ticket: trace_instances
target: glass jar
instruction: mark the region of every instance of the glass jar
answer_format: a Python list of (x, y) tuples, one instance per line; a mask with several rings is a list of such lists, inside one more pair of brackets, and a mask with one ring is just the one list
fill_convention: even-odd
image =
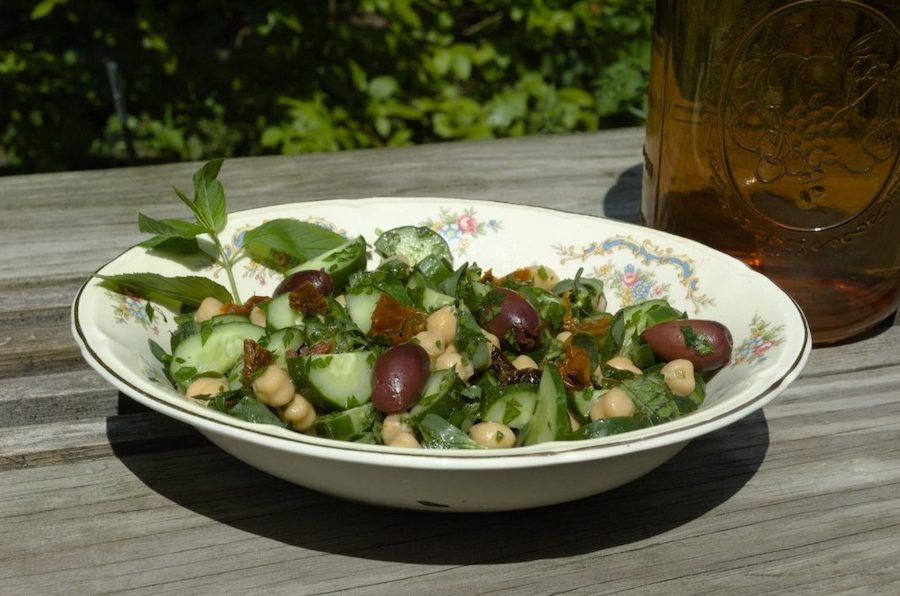
[(835, 342), (867, 330), (893, 313), (900, 302), (900, 82), (900, 3), (896, 0), (657, 0), (654, 20), (642, 211), (645, 224), (699, 241), (733, 255), (772, 279), (796, 299), (808, 318), (816, 344)]

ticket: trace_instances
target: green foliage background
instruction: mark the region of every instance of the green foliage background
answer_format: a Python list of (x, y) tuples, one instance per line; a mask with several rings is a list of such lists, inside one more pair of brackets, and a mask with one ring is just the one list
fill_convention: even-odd
[(345, 0), (240, 2), (231, 0), (155, 1), (147, 0), (4, 0), (0, 5), (0, 173), (103, 167), (126, 164), (125, 146), (111, 96), (106, 64), (114, 60), (123, 76), (131, 130), (139, 162), (194, 160), (222, 156), (294, 153), (597, 129), (639, 123), (644, 116), (652, 0)]

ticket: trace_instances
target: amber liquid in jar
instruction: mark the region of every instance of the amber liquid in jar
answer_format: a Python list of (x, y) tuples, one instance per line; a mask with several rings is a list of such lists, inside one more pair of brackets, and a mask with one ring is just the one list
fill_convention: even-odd
[(839, 341), (871, 328), (895, 311), (900, 301), (900, 204), (900, 2), (839, 0), (657, 0), (654, 28), (642, 211), (645, 225), (686, 236), (738, 257), (785, 289), (803, 307), (817, 344)]

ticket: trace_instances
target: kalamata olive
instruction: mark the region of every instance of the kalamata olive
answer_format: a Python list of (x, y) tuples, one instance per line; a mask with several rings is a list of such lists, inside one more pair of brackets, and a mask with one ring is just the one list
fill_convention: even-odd
[(516, 292), (506, 288), (495, 288), (488, 294), (482, 314), (485, 329), (499, 338), (511, 348), (523, 351), (535, 348), (538, 344), (541, 332), (541, 319), (535, 308)]
[(720, 323), (707, 320), (674, 320), (658, 324), (648, 328), (641, 334), (641, 339), (650, 346), (658, 359), (665, 361), (684, 359), (691, 361), (696, 371), (708, 371), (720, 368), (727, 364), (730, 358), (732, 349), (732, 337), (728, 329)]
[(381, 354), (375, 362), (372, 373), (373, 385), (371, 400), (375, 408), (384, 413), (397, 413), (408, 409), (420, 399), (430, 371), (430, 359), (427, 352), (417, 344), (403, 343), (395, 346)]
[(274, 297), (284, 293), (290, 292), (305, 283), (311, 283), (316, 289), (320, 295), (325, 296), (331, 295), (333, 288), (333, 284), (331, 276), (323, 270), (302, 270), (294, 273), (285, 278), (276, 288), (273, 294)]

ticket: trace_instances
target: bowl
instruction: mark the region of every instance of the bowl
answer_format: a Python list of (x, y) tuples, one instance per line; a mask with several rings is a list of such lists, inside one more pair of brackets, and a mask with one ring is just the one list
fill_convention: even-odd
[[(507, 450), (413, 450), (343, 442), (313, 437), (268, 425), (249, 424), (185, 399), (166, 382), (162, 367), (150, 353), (148, 338), (167, 347), (174, 314), (159, 307), (149, 309), (142, 299), (111, 293), (91, 277), (78, 292), (72, 307), (72, 330), (87, 362), (120, 391), (162, 414), (190, 424), (225, 451), (256, 468), (283, 479), (328, 494), (357, 501), (400, 508), (454, 511), (492, 511), (521, 509), (564, 502), (607, 491), (646, 474), (676, 454), (692, 439), (729, 425), (770, 402), (798, 376), (811, 351), (810, 331), (798, 306), (774, 284), (739, 261), (700, 244), (668, 234), (607, 219), (494, 202), (438, 198), (377, 198), (290, 204), (232, 213), (223, 236), (235, 247), (240, 246), (244, 232), (270, 219), (291, 217), (320, 224), (345, 235), (363, 234), (371, 243), (380, 231), (407, 224), (428, 226), (446, 238), (457, 263), (472, 261), (499, 274), (538, 263), (552, 268), (563, 277), (572, 277), (579, 268), (604, 281), (609, 311), (647, 299), (665, 298), (692, 318), (714, 319), (728, 326), (735, 340), (731, 362), (710, 381), (705, 402), (698, 410), (677, 420), (637, 431), (591, 440), (554, 442)], [(203, 275), (222, 281), (225, 273), (213, 266), (174, 262), (134, 246), (98, 270), (100, 274), (155, 272), (167, 275)], [(237, 264), (236, 275), (242, 295), (271, 294), (281, 276), (249, 260)]]

